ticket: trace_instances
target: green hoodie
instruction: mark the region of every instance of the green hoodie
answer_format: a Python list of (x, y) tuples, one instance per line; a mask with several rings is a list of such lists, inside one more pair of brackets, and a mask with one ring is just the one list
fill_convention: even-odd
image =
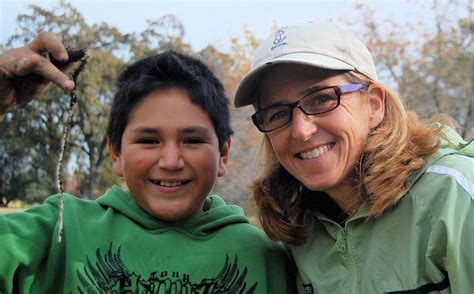
[(286, 255), (282, 247), (270, 241), (263, 232), (250, 225), (241, 208), (234, 205), (226, 205), (219, 196), (211, 196), (206, 199), (204, 212), (200, 216), (187, 220), (179, 227), (171, 226), (144, 212), (129, 193), (115, 186), (95, 201), (85, 201), (69, 195), (64, 195), (64, 230), (62, 243), (57, 242), (58, 196), (51, 197), (42, 204), (21, 213), (0, 215), (0, 293), (222, 293), (288, 293), (287, 275), (288, 267)]
[(459, 143), (459, 148), (452, 148), (446, 144), (439, 149), (437, 153), (427, 159), (426, 165), (407, 179), (407, 192), (399, 202), (378, 218), (368, 218), (369, 205), (365, 204), (341, 226), (319, 211), (314, 213), (314, 223), (311, 236), (308, 242), (302, 246), (290, 246), (299, 271), (298, 293), (429, 293), (474, 293), (474, 141), (464, 142), (451, 128), (444, 131), (453, 143)]

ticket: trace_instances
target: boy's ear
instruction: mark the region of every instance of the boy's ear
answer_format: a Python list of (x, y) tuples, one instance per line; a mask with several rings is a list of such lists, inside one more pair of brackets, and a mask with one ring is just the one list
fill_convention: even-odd
[(116, 148), (114, 148), (110, 138), (108, 138), (107, 143), (108, 148), (109, 152), (112, 162), (112, 167), (114, 174), (120, 177), (123, 177), (123, 172), (121, 164), (120, 155), (121, 154), (114, 149)]
[(220, 154), (218, 172), (217, 176), (220, 177), (224, 176), (228, 160), (229, 160), (231, 144), (231, 138), (229, 138), (225, 143), (220, 152)]
[(385, 92), (382, 86), (375, 83), (370, 85), (368, 90), (369, 100), (369, 124), (371, 129), (376, 128), (382, 121), (385, 115)]

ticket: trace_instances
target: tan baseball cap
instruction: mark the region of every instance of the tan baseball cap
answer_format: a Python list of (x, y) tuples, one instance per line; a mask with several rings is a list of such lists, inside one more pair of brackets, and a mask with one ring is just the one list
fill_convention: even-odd
[(234, 103), (237, 108), (255, 103), (255, 91), (264, 72), (274, 64), (285, 63), (293, 63), (307, 65), (330, 70), (354, 70), (366, 76), (372, 80), (377, 81), (378, 79), (372, 55), (364, 44), (350, 31), (328, 22), (312, 22), (301, 24), (295, 24), (279, 28), (268, 37), (257, 49), (252, 61), (251, 70), (240, 83), (236, 91)]

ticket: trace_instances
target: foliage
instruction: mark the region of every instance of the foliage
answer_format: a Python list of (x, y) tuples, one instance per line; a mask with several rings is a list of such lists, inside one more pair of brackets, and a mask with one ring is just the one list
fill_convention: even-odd
[(472, 3), (465, 3), (461, 1), (432, 1), (430, 6), (412, 1), (425, 11), (423, 21), (411, 19), (403, 23), (396, 22), (389, 15), (380, 20), (378, 14), (370, 6), (359, 4), (355, 5), (361, 17), (352, 20), (342, 19), (353, 27), (358, 23), (363, 23), (362, 33), (369, 48), (374, 54), (374, 58), (382, 81), (394, 87), (401, 95), (409, 109), (415, 110), (425, 117), (430, 117), (436, 113), (444, 113), (453, 117), (459, 125), (462, 135), (465, 139), (472, 137), (474, 131), (473, 108), (473, 79), (474, 57), (472, 43), (472, 38), (474, 31), (474, 21), (468, 17), (472, 14)]
[[(233, 96), (238, 83), (250, 68), (250, 59), (260, 40), (245, 26), (242, 30), (243, 37), (230, 36), (229, 42), (230, 46), (229, 52), (221, 52), (211, 44), (199, 52), (194, 52), (189, 44), (184, 42), (185, 28), (178, 18), (172, 15), (164, 15), (147, 22), (148, 26), (143, 32), (124, 34), (114, 27), (106, 23), (88, 25), (81, 14), (69, 3), (61, 0), (56, 7), (50, 10), (32, 4), (27, 13), (17, 16), (18, 34), (12, 36), (6, 44), (0, 44), (0, 53), (4, 53), (7, 49), (28, 43), (41, 31), (49, 31), (57, 34), (67, 46), (87, 48), (90, 58), (85, 70), (80, 77), (77, 90), (78, 106), (68, 140), (69, 144), (65, 156), (66, 191), (83, 198), (95, 198), (113, 183), (124, 186), (124, 182), (114, 176), (107, 154), (105, 132), (116, 79), (125, 65), (138, 59), (170, 49), (197, 56), (205, 62), (224, 83), (229, 99)], [(432, 13), (432, 21), (400, 23), (389, 17), (383, 19), (368, 5), (355, 4), (359, 17), (340, 19), (354, 29), (359, 28), (361, 36), (374, 54), (381, 81), (398, 90), (410, 108), (420, 110), (427, 116), (436, 112), (450, 113), (460, 124), (465, 138), (472, 136), (473, 128), (472, 76), (473, 60), (472, 38), (474, 23), (464, 15), (453, 14), (453, 5), (458, 12), (472, 11), (472, 7), (451, 1), (440, 4), (435, 0), (432, 6), (423, 8)], [(41, 201), (46, 196), (56, 192), (55, 171), (65, 116), (68, 110), (69, 96), (55, 87), (50, 87), (41, 98), (6, 115), (0, 127), (0, 206), (5, 205), (14, 198), (28, 202)], [(229, 202), (246, 206), (249, 198), (249, 185), (259, 168), (259, 150), (261, 135), (253, 127), (250, 119), (251, 107), (235, 110), (232, 106), (232, 122), (235, 133), (232, 139), (231, 159), (225, 176), (219, 179), (212, 192), (220, 194)]]

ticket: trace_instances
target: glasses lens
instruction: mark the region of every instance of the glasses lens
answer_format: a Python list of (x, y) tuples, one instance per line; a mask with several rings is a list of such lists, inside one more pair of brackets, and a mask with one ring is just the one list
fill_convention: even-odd
[(331, 111), (338, 107), (339, 103), (339, 97), (336, 91), (337, 86), (316, 90), (308, 94), (301, 99), (298, 106), (298, 102), (286, 105), (275, 105), (257, 112), (251, 117), (254, 123), (260, 131), (267, 132), (281, 127), (287, 124), (292, 119), (292, 110), (296, 107), (300, 107), (306, 115), (315, 115)]
[(273, 130), (274, 129), (282, 126), (289, 122), (291, 115), (291, 108), (287, 105), (278, 105), (260, 111), (256, 113), (252, 116), (254, 122), (259, 129), (263, 131)]
[(313, 92), (302, 98), (301, 102), (301, 106), (304, 111), (308, 114), (317, 114), (327, 112), (334, 109), (338, 106), (338, 97), (335, 88), (328, 88)]

